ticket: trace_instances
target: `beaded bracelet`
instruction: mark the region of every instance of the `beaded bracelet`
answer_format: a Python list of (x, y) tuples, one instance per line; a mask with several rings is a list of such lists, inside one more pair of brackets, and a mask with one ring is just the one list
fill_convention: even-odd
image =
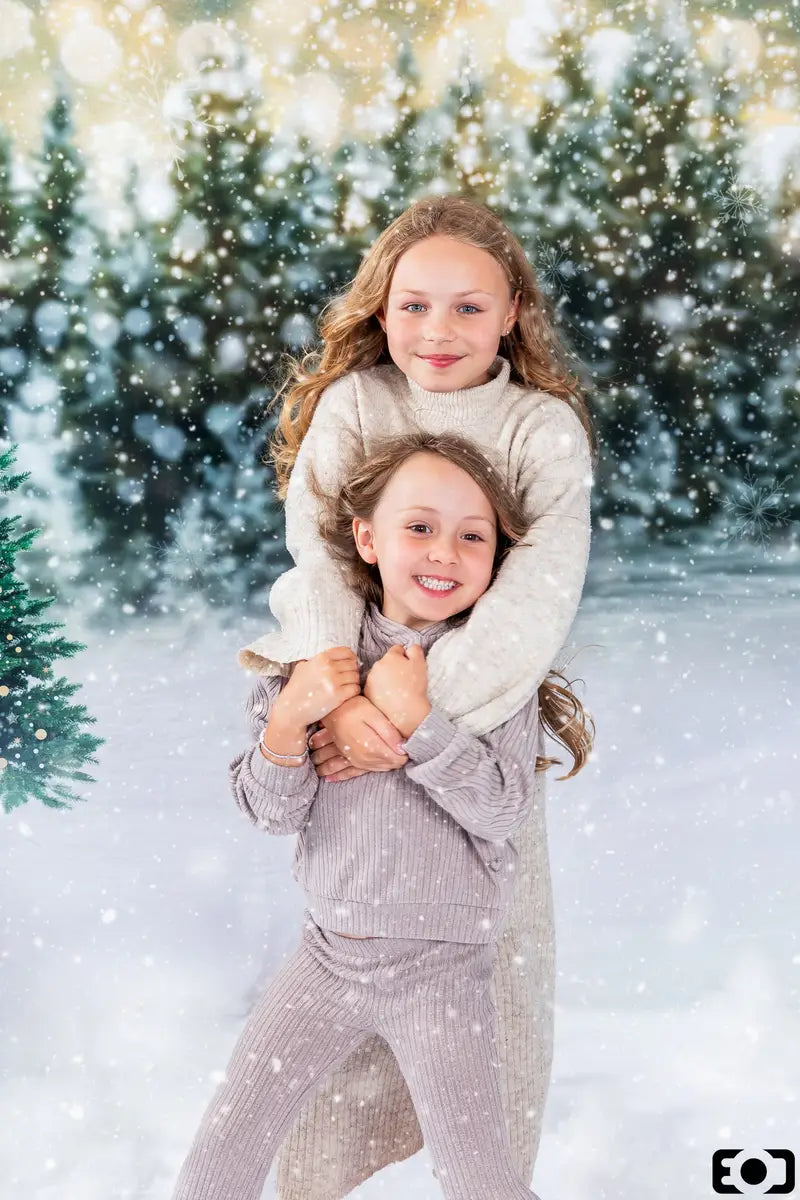
[(262, 729), (259, 741), (270, 756), (283, 761), (290, 760), (301, 762), (305, 760), (309, 755), (308, 745), (302, 754), (297, 754), (283, 755), (273, 751), (269, 748), (264, 740), (264, 736), (266, 732), (266, 725)]

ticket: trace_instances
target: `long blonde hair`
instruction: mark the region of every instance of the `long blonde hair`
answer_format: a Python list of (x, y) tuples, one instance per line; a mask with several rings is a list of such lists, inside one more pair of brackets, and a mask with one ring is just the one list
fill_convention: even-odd
[[(397, 470), (413, 455), (422, 451), (441, 456), (466, 472), (478, 484), (492, 506), (497, 522), (497, 542), (489, 587), (512, 546), (522, 543), (529, 524), (523, 505), (507, 485), (500, 470), (476, 444), (454, 433), (434, 434), (422, 430), (377, 440), (368, 456), (362, 447), (347, 462), (346, 480), (337, 494), (327, 494), (309, 464), (307, 478), (309, 489), (318, 502), (318, 533), (335, 559), (342, 564), (348, 585), (367, 602), (383, 605), (383, 589), (378, 565), (365, 562), (356, 548), (352, 524), (354, 517), (371, 520), (383, 491)], [(569, 687), (569, 682), (560, 672), (550, 671), (538, 690), (540, 721), (573, 756), (573, 768), (559, 780), (571, 778), (585, 765), (594, 742), (594, 722)], [(536, 772), (545, 770), (563, 760), (537, 755)], [(451, 617), (453, 627), (468, 620), (472, 606)], [(563, 679), (565, 687), (554, 679)]]
[(584, 389), (577, 376), (570, 373), (567, 352), (555, 324), (552, 302), (541, 290), (523, 248), (500, 218), (488, 208), (461, 196), (448, 194), (422, 197), (390, 223), (366, 252), (352, 282), (325, 306), (318, 322), (323, 349), (306, 352), (299, 361), (287, 353), (281, 359), (288, 376), (267, 408), (272, 409), (286, 393), (269, 449), (277, 480), (276, 495), (284, 500), (297, 453), (311, 422), (322, 391), (347, 372), (391, 362), (385, 333), (375, 315), (387, 305), (392, 276), (402, 255), (420, 241), (441, 234), (488, 252), (500, 265), (508, 281), (511, 299), (518, 290), (521, 294), (518, 316), (509, 334), (500, 339), (499, 353), (510, 361), (510, 381), (560, 397), (574, 409), (586, 431), (594, 464), (598, 455), (597, 434), (584, 397)]

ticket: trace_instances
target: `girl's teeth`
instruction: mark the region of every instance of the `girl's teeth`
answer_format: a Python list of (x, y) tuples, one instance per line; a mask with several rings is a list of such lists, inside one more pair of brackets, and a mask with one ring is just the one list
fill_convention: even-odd
[(425, 586), (434, 590), (451, 590), (456, 585), (452, 583), (445, 583), (441, 581), (437, 581), (424, 577), (418, 577), (423, 584)]

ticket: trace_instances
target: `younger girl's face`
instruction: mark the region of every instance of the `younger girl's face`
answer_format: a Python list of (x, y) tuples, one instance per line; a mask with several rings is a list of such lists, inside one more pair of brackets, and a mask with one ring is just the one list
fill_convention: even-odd
[[(425, 389), (432, 391), (451, 391), (483, 384), (490, 379), (488, 369), (497, 355), (501, 336), (513, 326), (519, 306), (519, 292), (512, 301), (507, 276), (493, 256), (484, 250), (443, 235), (432, 235), (415, 244), (401, 256), (394, 270), (385, 310), (375, 314), (386, 335), (390, 356), (399, 369)], [(447, 356), (451, 361), (437, 361), (435, 356)]]
[(382, 493), (371, 521), (355, 517), (352, 528), (358, 551), (366, 562), (378, 564), (384, 593), (382, 612), (388, 618), (417, 630), (456, 614), (473, 604), (489, 586), (497, 541), (496, 518), (488, 498), (470, 475), (439, 455), (421, 451), (411, 456), (394, 474)]

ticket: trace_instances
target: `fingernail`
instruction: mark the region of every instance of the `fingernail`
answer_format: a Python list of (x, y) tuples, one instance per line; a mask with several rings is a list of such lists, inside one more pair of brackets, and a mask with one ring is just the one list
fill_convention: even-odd
[(404, 753), (404, 748), (402, 743), (400, 743), (396, 745), (396, 751), (401, 754)]

